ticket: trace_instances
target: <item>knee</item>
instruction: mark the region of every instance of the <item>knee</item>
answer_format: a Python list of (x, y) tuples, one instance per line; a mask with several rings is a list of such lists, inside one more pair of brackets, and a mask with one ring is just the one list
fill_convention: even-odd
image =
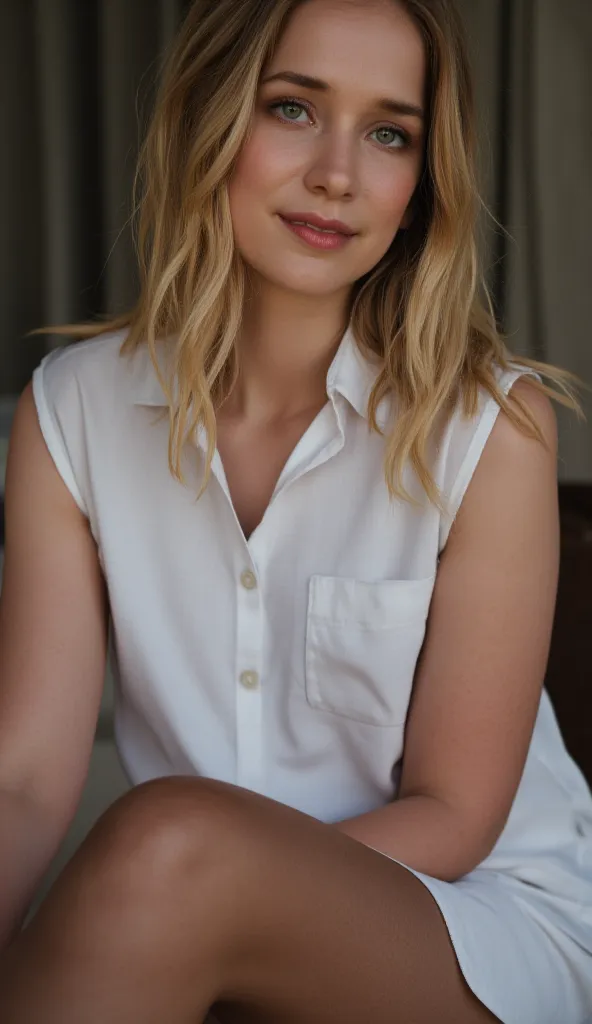
[(177, 881), (181, 885), (189, 872), (194, 882), (219, 866), (233, 849), (232, 834), (236, 829), (236, 818), (240, 811), (240, 791), (215, 780), (186, 777), (172, 777), (153, 780), (136, 786), (113, 803), (96, 823), (86, 841), (92, 858), (94, 878), (116, 883), (117, 891), (124, 891), (130, 896), (135, 892), (157, 893), (163, 885), (169, 893)]

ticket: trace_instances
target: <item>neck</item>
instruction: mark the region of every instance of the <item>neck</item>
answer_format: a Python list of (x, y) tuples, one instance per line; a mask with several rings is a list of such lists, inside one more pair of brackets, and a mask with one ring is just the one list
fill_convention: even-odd
[(245, 417), (253, 421), (289, 419), (326, 402), (326, 376), (348, 323), (347, 296), (313, 297), (284, 292), (260, 285), (247, 294), (238, 344), (240, 355), (240, 375), (236, 386), (224, 407), (225, 415)]

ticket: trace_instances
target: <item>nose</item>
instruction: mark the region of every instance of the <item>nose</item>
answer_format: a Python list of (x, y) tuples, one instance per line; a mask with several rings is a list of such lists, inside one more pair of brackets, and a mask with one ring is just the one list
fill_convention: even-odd
[(315, 194), (324, 193), (329, 199), (350, 199), (354, 197), (357, 186), (357, 176), (355, 144), (346, 134), (335, 131), (329, 131), (319, 136), (316, 141), (311, 161), (305, 179), (305, 183), (308, 189)]

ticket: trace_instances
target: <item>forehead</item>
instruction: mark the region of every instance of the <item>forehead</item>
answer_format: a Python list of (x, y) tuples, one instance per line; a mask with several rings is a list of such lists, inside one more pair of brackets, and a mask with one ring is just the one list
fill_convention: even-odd
[(308, 0), (296, 8), (288, 23), (266, 70), (271, 73), (286, 70), (296, 71), (325, 80), (336, 90), (350, 91), (362, 98), (373, 95), (382, 96), (391, 93), (398, 99), (418, 104), (423, 100), (426, 63), (424, 43), (419, 28), (401, 5), (394, 0)]

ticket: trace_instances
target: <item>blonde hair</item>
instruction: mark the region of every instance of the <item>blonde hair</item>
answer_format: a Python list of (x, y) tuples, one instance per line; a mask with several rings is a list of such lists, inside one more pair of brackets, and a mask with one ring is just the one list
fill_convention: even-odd
[[(174, 478), (185, 484), (180, 465), (183, 445), (200, 422), (208, 435), (206, 470), (199, 498), (208, 484), (216, 441), (215, 409), (231, 391), (238, 373), (237, 338), (242, 316), (247, 270), (234, 244), (227, 185), (252, 120), (261, 71), (271, 57), (288, 18), (304, 0), (194, 0), (165, 66), (152, 119), (141, 151), (134, 189), (134, 203), (140, 215), (136, 243), (140, 267), (140, 296), (134, 308), (126, 315), (97, 323), (47, 329), (69, 336), (87, 338), (128, 327), (121, 356), (147, 344), (169, 407), (169, 466)], [(442, 498), (426, 462), (426, 447), (441, 413), (448, 417), (462, 394), (464, 416), (475, 416), (480, 387), (490, 394), (519, 429), (545, 443), (544, 436), (527, 406), (516, 396), (508, 400), (496, 383), (495, 363), (505, 371), (510, 361), (530, 367), (562, 388), (563, 396), (531, 377), (532, 386), (586, 418), (569, 382), (584, 384), (571, 372), (527, 357), (513, 358), (497, 326), (491, 299), (478, 265), (476, 230), (480, 199), (476, 182), (473, 90), (462, 24), (450, 0), (400, 0), (423, 34), (428, 60), (427, 104), (428, 130), (424, 168), (413, 199), (414, 217), (409, 229), (399, 232), (381, 262), (351, 289), (350, 323), (360, 349), (381, 358), (381, 368), (367, 405), (371, 429), (381, 434), (376, 418), (378, 404), (389, 394), (397, 396), (397, 420), (385, 441), (385, 477), (390, 496), (419, 504), (401, 485), (403, 469), (409, 459), (429, 499), (443, 512)], [(165, 336), (175, 339), (170, 380), (162, 378), (156, 353), (157, 340)]]

